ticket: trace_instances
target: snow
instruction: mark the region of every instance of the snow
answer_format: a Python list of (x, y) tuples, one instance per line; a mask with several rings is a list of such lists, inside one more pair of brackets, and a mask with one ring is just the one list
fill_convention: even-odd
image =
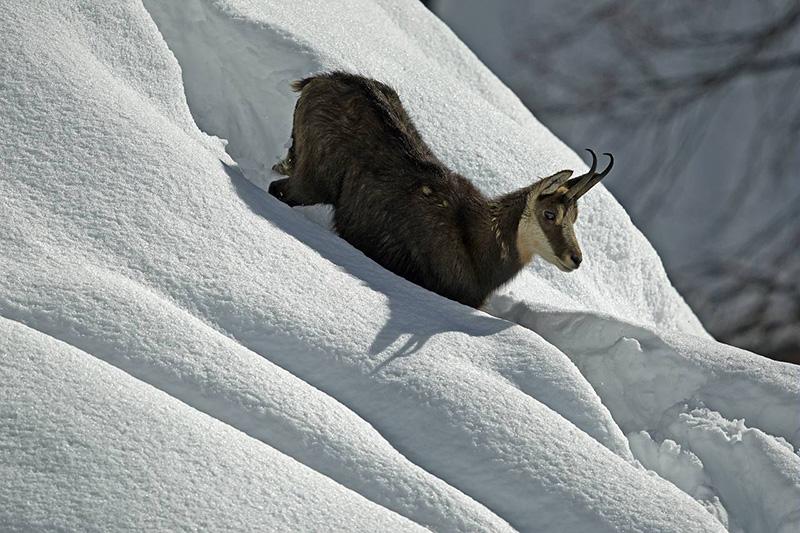
[[(578, 229), (586, 260), (570, 277), (537, 262), (493, 299), (486, 314), (441, 298), (385, 271), (329, 231), (325, 208), (291, 210), (263, 192), (290, 133), (293, 98), (288, 82), (321, 69), (340, 68), (368, 74), (394, 85), (437, 154), (489, 193), (507, 191), (562, 167), (583, 167), (578, 157), (540, 125), (510, 92), (437, 20), (415, 2), (273, 3), (199, 0), (182, 3), (149, 1), (116, 3), (40, 2), (34, 7), (7, 2), (1, 11), (3, 65), (0, 72), (0, 135), (5, 164), (0, 169), (0, 473), (0, 522), (9, 528), (124, 529), (413, 530), (697, 531), (723, 530), (727, 520), (750, 531), (789, 531), (796, 522), (798, 371), (714, 342), (669, 284), (658, 257), (615, 200), (600, 186), (583, 200)], [(716, 435), (738, 419), (748, 444), (735, 450)], [(681, 448), (676, 461), (654, 459), (671, 441)], [(752, 488), (736, 477), (747, 464), (758, 475)]]
[(771, 531), (790, 532), (800, 530), (800, 514), (796, 511), (800, 498), (800, 470), (797, 457), (791, 446), (756, 429), (747, 428), (742, 420), (727, 420), (718, 413), (710, 410), (700, 403), (694, 406), (690, 404), (676, 405), (664, 418), (662, 424), (664, 433), (684, 446), (691, 448), (698, 456), (722, 499), (726, 501), (731, 510), (731, 514), (746, 531)]
[[(195, 529), (231, 530), (272, 529), (322, 530), (332, 527), (365, 531), (401, 529), (424, 530), (414, 523), (371, 502), (287, 456), (202, 413), (82, 351), (15, 322), (0, 317), (0, 351), (6, 360), (0, 371), (5, 385), (0, 396), (5, 414), (0, 440), (3, 480), (0, 490), (0, 521), (4, 531), (83, 530), (88, 528), (105, 531), (139, 529), (162, 530)], [(23, 375), (29, 381), (12, 380)]]

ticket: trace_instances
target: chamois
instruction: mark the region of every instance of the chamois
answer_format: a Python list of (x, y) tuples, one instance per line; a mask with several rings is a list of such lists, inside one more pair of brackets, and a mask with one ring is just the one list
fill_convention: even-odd
[(572, 170), (559, 171), (528, 186), (495, 199), (486, 198), (468, 179), (454, 172), (437, 159), (418, 132), (393, 89), (377, 81), (345, 72), (329, 72), (293, 82), (292, 89), (301, 93), (294, 110), (292, 142), (286, 157), (272, 168), (287, 177), (270, 183), (269, 193), (289, 205), (333, 204), (334, 227), (339, 235), (383, 267), (431, 291), (473, 307), (480, 307), (491, 292), (514, 277), (537, 254), (567, 273), (579, 267), (583, 257), (573, 230), (579, 198), (611, 171), (613, 156), (605, 170), (595, 173), (597, 160), (594, 152), (590, 171), (571, 180)]

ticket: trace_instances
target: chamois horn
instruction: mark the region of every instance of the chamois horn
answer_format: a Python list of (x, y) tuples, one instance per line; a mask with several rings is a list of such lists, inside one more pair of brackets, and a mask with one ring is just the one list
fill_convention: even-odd
[(610, 158), (610, 162), (602, 172), (595, 172), (597, 167), (597, 156), (593, 150), (586, 148), (592, 156), (592, 163), (589, 171), (585, 174), (572, 179), (567, 182), (568, 191), (565, 195), (567, 199), (575, 201), (600, 181), (604, 177), (609, 173), (614, 163), (613, 155), (609, 153), (602, 153)]

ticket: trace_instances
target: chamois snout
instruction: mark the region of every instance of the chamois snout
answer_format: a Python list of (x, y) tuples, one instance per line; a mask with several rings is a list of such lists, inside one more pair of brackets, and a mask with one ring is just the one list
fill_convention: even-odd
[(565, 221), (562, 226), (553, 228), (549, 231), (545, 231), (545, 234), (548, 238), (548, 246), (550, 253), (542, 254), (543, 258), (556, 266), (561, 270), (565, 272), (571, 272), (579, 268), (582, 261), (582, 253), (573, 229), (574, 218), (570, 221)]
[(570, 252), (569, 256), (563, 260), (563, 261), (573, 269), (577, 269), (580, 265), (582, 258), (580, 251), (574, 252)]

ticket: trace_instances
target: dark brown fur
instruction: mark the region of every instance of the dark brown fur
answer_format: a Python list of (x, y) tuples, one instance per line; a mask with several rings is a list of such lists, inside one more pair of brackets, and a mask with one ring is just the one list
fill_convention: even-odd
[(333, 204), (335, 230), (347, 241), (387, 269), (434, 292), (473, 307), (480, 307), (490, 293), (513, 277), (524, 265), (517, 248), (517, 230), (533, 185), (493, 200), (488, 199), (467, 179), (449, 169), (437, 159), (423, 140), (404, 109), (396, 92), (385, 84), (353, 74), (333, 72), (294, 82), (293, 88), (302, 92), (294, 111), (293, 142), (286, 159), (273, 168), (289, 177), (271, 183), (269, 192), (289, 205)]

